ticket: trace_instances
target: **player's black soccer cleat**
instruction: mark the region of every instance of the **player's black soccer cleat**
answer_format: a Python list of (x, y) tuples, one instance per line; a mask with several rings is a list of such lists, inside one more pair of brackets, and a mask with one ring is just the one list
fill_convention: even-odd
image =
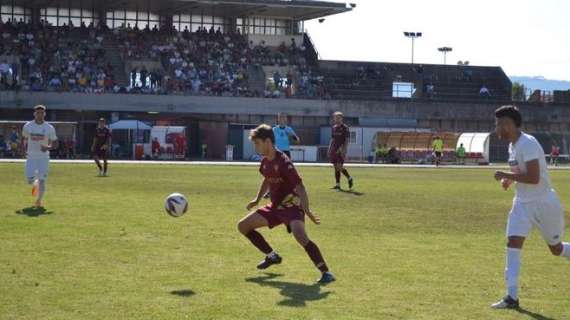
[(491, 308), (496, 309), (518, 309), (519, 307), (519, 301), (518, 299), (516, 300), (507, 295), (499, 301), (491, 306)]
[(321, 277), (317, 282), (319, 284), (325, 285), (326, 284), (336, 281), (336, 280), (332, 273), (330, 272), (324, 272)]
[(263, 270), (266, 269), (272, 265), (276, 264), (280, 264), (282, 262), (282, 258), (277, 254), (274, 254), (272, 257), (266, 256), (264, 260), (260, 262), (257, 266), (257, 269)]
[(341, 190), (341, 187), (339, 185), (336, 185), (330, 189), (334, 190)]
[(354, 181), (352, 177), (349, 179), (348, 180), (349, 189), (352, 189), (354, 185)]

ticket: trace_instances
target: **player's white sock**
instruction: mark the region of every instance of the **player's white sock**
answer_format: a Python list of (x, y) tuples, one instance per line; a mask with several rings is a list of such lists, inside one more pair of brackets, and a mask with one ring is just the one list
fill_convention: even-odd
[(514, 299), (518, 299), (518, 280), (520, 271), (521, 249), (507, 248), (506, 261), (505, 277), (507, 289), (507, 293), (510, 297)]
[(276, 256), (276, 252), (274, 251), (273, 251), (266, 256), (269, 258), (274, 258)]
[(562, 250), (561, 256), (566, 257), (569, 261), (570, 259), (570, 243), (564, 242), (563, 244), (562, 242), (563, 248), (563, 252)]
[(41, 201), (44, 195), (45, 191), (45, 180), (39, 180), (39, 191), (37, 199), (39, 201)]

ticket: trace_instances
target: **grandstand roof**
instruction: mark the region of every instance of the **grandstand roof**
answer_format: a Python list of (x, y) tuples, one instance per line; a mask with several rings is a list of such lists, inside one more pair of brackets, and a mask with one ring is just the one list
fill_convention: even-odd
[(28, 7), (55, 7), (59, 5), (67, 8), (71, 2), (73, 7), (94, 8), (109, 10), (127, 9), (132, 10), (147, 10), (162, 14), (174, 14), (194, 12), (202, 10), (207, 14), (229, 17), (266, 16), (298, 20), (308, 20), (341, 13), (353, 10), (352, 6), (345, 3), (326, 1), (300, 0), (83, 0), (79, 1), (59, 0), (15, 0), (16, 4)]

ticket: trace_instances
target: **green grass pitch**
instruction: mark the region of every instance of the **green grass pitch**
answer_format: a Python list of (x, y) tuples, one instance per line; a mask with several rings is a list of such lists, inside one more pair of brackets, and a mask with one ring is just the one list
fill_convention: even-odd
[[(325, 288), (313, 284), (319, 275), (304, 251), (282, 227), (261, 231), (284, 259), (283, 264), (259, 273), (254, 266), (263, 257), (236, 229), (236, 222), (246, 214), (245, 205), (255, 194), (261, 178), (255, 167), (111, 165), (109, 178), (98, 178), (93, 164), (52, 164), (45, 201), (46, 213), (38, 216), (27, 208), (34, 202), (23, 176), (23, 164), (0, 164), (0, 319), (327, 319), (570, 319), (570, 261), (551, 256), (536, 230), (527, 242), (523, 254), (520, 295), (523, 311), (491, 311), (488, 305), (503, 296), (504, 230), (513, 191), (504, 192), (492, 178), (492, 170), (352, 168), (358, 193), (332, 192), (333, 174), (330, 168), (298, 168), (309, 191), (312, 209), (322, 217), (322, 226), (307, 224), (309, 236), (318, 244), (338, 280)], [(190, 201), (190, 212), (181, 218), (171, 218), (163, 210), (163, 200), (171, 192), (185, 193)], [(570, 172), (552, 171), (554, 184), (566, 208), (570, 208)]]

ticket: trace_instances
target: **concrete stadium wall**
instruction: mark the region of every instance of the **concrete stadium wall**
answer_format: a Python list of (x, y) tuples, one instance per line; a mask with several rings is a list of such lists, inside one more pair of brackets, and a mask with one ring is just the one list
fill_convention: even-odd
[[(273, 116), (279, 112), (284, 111), (294, 117), (306, 117), (315, 118), (328, 117), (335, 111), (342, 111), (346, 117), (353, 118), (406, 119), (416, 120), (419, 128), (427, 128), (456, 131), (488, 131), (493, 127), (494, 121), (493, 112), (499, 105), (476, 103), (418, 102), (406, 100), (359, 101), (283, 99), (208, 97), (166, 95), (90, 94), (39, 92), (38, 93), (6, 91), (1, 91), (0, 96), (0, 119), (4, 109), (28, 109), (37, 104), (45, 104), (49, 110), (64, 110), (88, 112), (98, 111), (113, 112), (153, 112), (183, 114), (200, 114), (216, 116), (218, 120), (241, 123), (240, 119), (248, 120), (253, 116)], [(570, 106), (556, 105), (539, 106), (535, 105), (519, 105), (528, 126), (528, 131), (570, 133)]]
[[(276, 113), (284, 111), (290, 115), (290, 122), (305, 145), (318, 145), (322, 139), (321, 127), (329, 125), (332, 112), (339, 110), (345, 114), (347, 123), (353, 127), (361, 125), (388, 128), (410, 122), (410, 128), (460, 132), (491, 132), (494, 127), (494, 110), (499, 106), (495, 104), (466, 103), (423, 102), (406, 100), (366, 101), (357, 101), (243, 98), (176, 96), (54, 93), (7, 92), (3, 90), (0, 94), (0, 120), (30, 120), (32, 116), (31, 108), (37, 104), (45, 104), (48, 108), (48, 121), (73, 121), (78, 123), (78, 140), (80, 152), (89, 149), (97, 117), (103, 116), (111, 119), (113, 113), (121, 119), (137, 119), (151, 123), (166, 122), (172, 125), (187, 126), (190, 137), (190, 156), (198, 156), (201, 144), (208, 144), (208, 158), (223, 159), (225, 145), (231, 142), (230, 125), (255, 125), (261, 123), (275, 124)], [(520, 105), (525, 121), (523, 130), (536, 135), (546, 135), (544, 146), (547, 153), (553, 140), (562, 145), (563, 153), (570, 148), (570, 135), (570, 106), (558, 105), (539, 106), (538, 105)]]

